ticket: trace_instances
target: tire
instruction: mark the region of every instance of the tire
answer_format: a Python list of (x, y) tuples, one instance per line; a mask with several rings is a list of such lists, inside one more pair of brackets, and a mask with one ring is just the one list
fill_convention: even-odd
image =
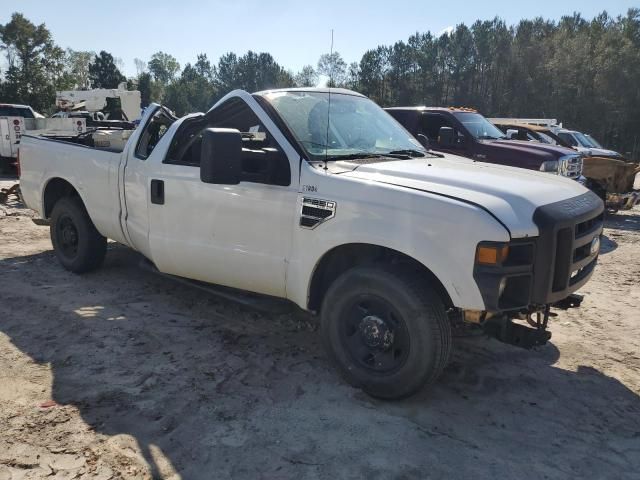
[(51, 215), (50, 234), (56, 256), (65, 269), (77, 273), (89, 272), (98, 268), (103, 263), (106, 253), (107, 239), (97, 231), (82, 202), (78, 197), (64, 197), (55, 204)]
[(321, 309), (321, 333), (326, 350), (348, 383), (375, 397), (385, 399), (399, 399), (411, 395), (438, 378), (449, 360), (452, 343), (451, 326), (442, 300), (418, 273), (404, 271), (388, 267), (373, 267), (354, 267), (336, 279), (325, 294)]

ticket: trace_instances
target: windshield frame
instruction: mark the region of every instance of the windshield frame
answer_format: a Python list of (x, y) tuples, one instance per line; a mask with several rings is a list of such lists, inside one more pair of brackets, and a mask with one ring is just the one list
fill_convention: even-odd
[(540, 142), (545, 144), (558, 146), (559, 145), (558, 141), (547, 133), (543, 131), (534, 131), (537, 136), (541, 139)]
[[(508, 138), (500, 129), (480, 113), (473, 111), (454, 111), (451, 112), (454, 117), (474, 139), (478, 141), (485, 140), (500, 140)], [(478, 132), (469, 127), (469, 121), (465, 122), (465, 118), (469, 118), (471, 116), (483, 120), (485, 124), (492, 128), (494, 130), (493, 135), (477, 135)]]
[(582, 132), (574, 131), (572, 134), (580, 146), (586, 148), (593, 148), (593, 146)]
[(583, 134), (584, 136), (587, 140), (592, 146), (593, 148), (604, 149), (604, 147), (593, 137), (589, 134)]
[[(385, 158), (385, 160), (395, 160), (416, 157), (436, 156), (431, 153), (395, 119), (387, 112), (374, 102), (365, 96), (346, 90), (345, 89), (288, 89), (268, 91), (259, 95), (273, 115), (277, 117), (279, 127), (287, 130), (287, 136), (290, 141), (294, 141), (303, 157), (307, 161), (314, 164), (327, 161), (354, 160), (370, 158)], [(300, 138), (300, 128), (296, 130), (287, 116), (273, 101), (277, 98), (297, 95), (326, 96), (328, 103), (329, 95), (333, 99), (339, 98), (341, 102), (351, 99), (355, 102), (360, 102), (380, 119), (385, 122), (387, 127), (392, 126), (392, 129), (382, 129), (381, 132), (393, 131), (389, 132), (402, 138), (402, 142), (386, 148), (380, 148), (375, 145), (369, 148), (357, 148), (351, 145), (343, 145), (338, 148), (326, 148), (326, 142), (317, 144), (320, 151), (314, 152), (311, 146), (314, 142)], [(337, 128), (338, 138), (346, 132), (335, 123), (335, 114), (329, 117), (330, 136), (333, 136)], [(376, 137), (376, 143), (383, 138)], [(308, 122), (311, 113), (306, 117)]]

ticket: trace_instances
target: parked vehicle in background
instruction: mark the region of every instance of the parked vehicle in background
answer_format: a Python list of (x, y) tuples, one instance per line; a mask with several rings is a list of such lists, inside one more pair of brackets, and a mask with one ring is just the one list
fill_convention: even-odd
[(15, 171), (20, 139), (27, 131), (34, 135), (59, 136), (74, 136), (86, 130), (86, 122), (80, 119), (74, 120), (48, 119), (34, 111), (30, 106), (13, 104), (0, 104), (0, 173), (10, 173)]
[(25, 129), (24, 118), (35, 118), (42, 115), (37, 114), (29, 105), (11, 104), (0, 104), (0, 173), (6, 173), (11, 172), (15, 165), (20, 138)]
[(551, 120), (537, 119), (529, 119), (527, 120), (540, 122), (544, 124), (524, 123), (523, 119), (497, 118), (488, 118), (488, 120), (499, 128), (509, 140), (536, 141), (546, 144), (564, 146), (562, 147), (573, 148), (555, 133), (557, 129), (542, 122), (555, 122), (555, 119)]
[(452, 155), (430, 152), (378, 106), (360, 94), (342, 89), (286, 89), (255, 93), (235, 91), (222, 98), (210, 111), (177, 119), (164, 107), (153, 104), (147, 109), (141, 123), (121, 149), (87, 148), (87, 137), (79, 136), (75, 144), (25, 135), (21, 147), (21, 185), (26, 204), (48, 220), (55, 253), (65, 269), (80, 273), (99, 267), (105, 257), (107, 237), (137, 250), (165, 274), (291, 300), (302, 309), (321, 314), (321, 334), (328, 352), (348, 382), (375, 396), (391, 399), (406, 396), (438, 378), (449, 358), (452, 343), (451, 322), (474, 322), (500, 340), (525, 347), (544, 344), (551, 335), (547, 330), (550, 305), (566, 298), (590, 279), (597, 261), (603, 221), (601, 200), (577, 182), (532, 171), (477, 162)]
[(451, 153), (484, 162), (493, 163), (553, 173), (576, 180), (582, 180), (582, 156), (573, 150), (558, 146), (508, 140), (505, 134), (475, 110), (463, 108), (415, 107), (393, 107), (385, 109), (412, 134), (428, 142), (430, 148), (436, 151)]
[(582, 153), (586, 156), (592, 156), (621, 159), (624, 157), (618, 152), (605, 148), (590, 135), (580, 132), (563, 128), (561, 123), (554, 119), (512, 118), (489, 118), (489, 120), (509, 136), (508, 132), (510, 129), (515, 138), (523, 140), (536, 140), (545, 143), (560, 145), (572, 148)]
[(568, 145), (575, 148), (577, 150), (584, 153), (588, 156), (603, 157), (620, 159), (624, 158), (621, 154), (615, 151), (604, 148), (591, 136), (578, 131), (565, 129), (558, 129), (556, 132), (557, 136), (563, 140)]
[(19, 141), (24, 129), (24, 117), (8, 116), (10, 117), (0, 117), (0, 173), (9, 173), (15, 167)]
[(125, 130), (134, 129), (136, 125), (135, 123), (127, 120), (108, 120), (102, 111), (91, 112), (84, 110), (75, 110), (73, 111), (64, 111), (56, 112), (51, 118), (70, 119), (84, 119), (88, 129), (123, 129)]
[(27, 105), (13, 104), (0, 104), (0, 117), (10, 117), (33, 118), (44, 118), (44, 116), (34, 111), (31, 107)]
[(127, 121), (132, 122), (140, 117), (141, 111), (141, 95), (139, 91), (130, 91), (126, 89), (126, 83), (122, 83), (115, 89), (99, 89), (83, 90), (61, 91), (56, 93), (56, 107), (63, 112), (72, 112), (77, 110), (81, 110), (92, 113), (100, 112), (105, 118), (94, 118), (94, 120), (108, 120)]
[[(555, 120), (533, 119), (502, 119), (491, 119), (509, 138), (555, 144), (573, 148), (584, 156), (583, 161), (583, 174), (587, 179), (587, 186), (598, 194), (605, 201), (608, 209), (614, 211), (622, 209), (630, 209), (640, 203), (640, 191), (634, 190), (634, 180), (640, 169), (638, 164), (626, 161), (619, 153), (604, 149), (580, 147), (570, 144), (568, 139), (574, 139), (574, 135), (568, 136), (567, 132), (574, 132), (557, 127)], [(538, 121), (539, 125), (523, 123), (523, 120)], [(592, 137), (580, 133), (587, 141), (595, 142)]]

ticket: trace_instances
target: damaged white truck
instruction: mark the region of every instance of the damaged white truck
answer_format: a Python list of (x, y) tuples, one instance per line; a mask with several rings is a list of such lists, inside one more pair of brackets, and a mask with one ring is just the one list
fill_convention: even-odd
[(135, 249), (165, 274), (286, 299), (321, 316), (321, 332), (327, 351), (348, 382), (379, 398), (400, 398), (411, 394), (440, 376), (452, 349), (452, 321), (476, 322), (502, 341), (529, 347), (548, 341), (549, 305), (564, 299), (587, 282), (596, 265), (603, 222), (603, 201), (576, 181), (527, 170), (495, 165), (428, 151), (387, 113), (362, 95), (341, 89), (289, 89), (255, 93), (234, 90), (208, 111), (177, 119), (162, 105), (149, 106), (140, 125), (121, 148), (97, 148), (86, 134), (71, 142), (23, 136), (20, 151), (22, 193), (28, 206), (50, 221), (51, 240), (62, 266), (79, 274), (99, 267), (105, 257), (107, 237)]

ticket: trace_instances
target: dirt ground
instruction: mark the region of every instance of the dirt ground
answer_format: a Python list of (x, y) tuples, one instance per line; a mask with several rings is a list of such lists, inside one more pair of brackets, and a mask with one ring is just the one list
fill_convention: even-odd
[(329, 365), (321, 347), (314, 319), (298, 312), (262, 313), (142, 270), (138, 254), (112, 243), (103, 269), (81, 277), (63, 270), (52, 253), (47, 228), (32, 224), (29, 211), (14, 203), (0, 208), (0, 479), (70, 478), (261, 479), (390, 479), (461, 478), (495, 479), (640, 478), (640, 209), (611, 216), (607, 222), (600, 263), (591, 282), (584, 287), (585, 300), (581, 308), (558, 313), (551, 322), (552, 342), (536, 351), (526, 351), (483, 337), (457, 338), (452, 361), (437, 385), (401, 402), (380, 402), (346, 385)]

